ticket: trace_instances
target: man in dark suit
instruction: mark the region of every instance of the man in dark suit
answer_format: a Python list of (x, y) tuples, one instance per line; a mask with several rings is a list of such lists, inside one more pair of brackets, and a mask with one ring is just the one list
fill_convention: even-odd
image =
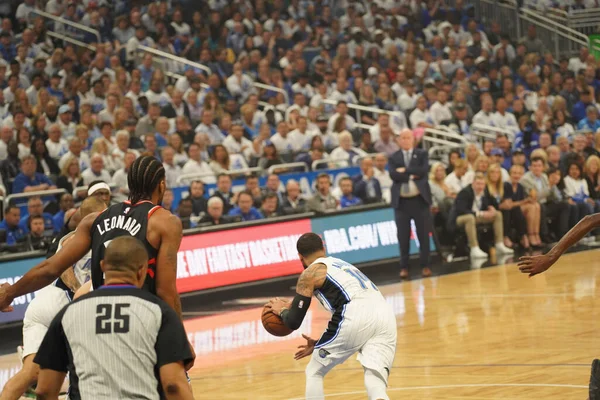
[(221, 199), (223, 203), (223, 214), (227, 215), (231, 209), (233, 209), (237, 200), (237, 195), (235, 195), (231, 192), (232, 182), (231, 176), (226, 174), (219, 174), (217, 177), (217, 189), (212, 195), (212, 197), (217, 197)]
[(488, 258), (488, 254), (481, 250), (479, 247), (476, 225), (480, 224), (493, 224), (495, 246), (497, 253), (504, 254), (514, 253), (512, 249), (506, 247), (503, 243), (503, 222), (502, 213), (497, 210), (494, 206), (494, 199), (485, 191), (485, 178), (483, 174), (477, 172), (471, 185), (466, 187), (459, 192), (457, 196), (449, 217), (449, 222), (451, 225), (451, 231), (458, 227), (464, 227), (470, 247), (470, 255), (472, 259), (479, 258)]
[(172, 102), (164, 106), (161, 110), (161, 116), (169, 118), (175, 118), (178, 116), (186, 116), (190, 121), (191, 117), (189, 108), (187, 104), (183, 99), (183, 94), (175, 89), (172, 96)]
[(300, 197), (301, 192), (300, 187), (298, 182), (292, 179), (286, 183), (286, 194), (283, 199), (282, 204), (282, 210), (285, 215), (302, 213), (307, 211), (307, 207), (306, 200)]
[(428, 178), (429, 163), (427, 151), (414, 148), (415, 139), (412, 130), (405, 129), (398, 135), (397, 140), (400, 149), (389, 158), (389, 170), (393, 183), (391, 190), (392, 207), (394, 208), (400, 248), (401, 267), (400, 278), (408, 278), (409, 255), (411, 231), (411, 220), (414, 220), (420, 247), (420, 264), (422, 268), (422, 274), (425, 278), (431, 275), (431, 271), (428, 267), (430, 252), (429, 234), (432, 229), (430, 207), (432, 201)]
[(354, 196), (360, 198), (363, 204), (377, 203), (382, 201), (382, 192), (380, 183), (377, 178), (374, 177), (373, 159), (369, 157), (362, 159), (360, 163), (361, 172), (362, 173), (353, 177), (354, 188), (353, 192)]

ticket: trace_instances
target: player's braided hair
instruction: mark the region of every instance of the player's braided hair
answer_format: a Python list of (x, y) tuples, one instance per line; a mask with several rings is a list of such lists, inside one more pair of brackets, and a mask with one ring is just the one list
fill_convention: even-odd
[(141, 156), (134, 161), (129, 170), (128, 175), (128, 184), (130, 191), (129, 199), (132, 204), (135, 204), (141, 200), (149, 200), (157, 186), (165, 177), (165, 170), (161, 162), (152, 156)]

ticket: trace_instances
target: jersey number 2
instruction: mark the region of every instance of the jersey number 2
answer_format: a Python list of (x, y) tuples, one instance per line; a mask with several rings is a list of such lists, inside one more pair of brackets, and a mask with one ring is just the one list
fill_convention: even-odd
[(97, 305), (96, 314), (96, 334), (121, 333), (125, 333), (129, 332), (129, 328), (130, 316), (122, 312), (131, 306), (128, 304), (120, 303), (122, 304), (115, 304), (113, 309), (113, 304), (101, 304)]

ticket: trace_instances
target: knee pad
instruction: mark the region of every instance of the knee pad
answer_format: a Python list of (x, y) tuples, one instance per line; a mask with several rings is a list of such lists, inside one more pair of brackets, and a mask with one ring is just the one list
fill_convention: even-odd
[(385, 379), (381, 375), (380, 373), (373, 369), (365, 368), (364, 372), (365, 384), (369, 400), (390, 400), (386, 392), (386, 387), (387, 387)]

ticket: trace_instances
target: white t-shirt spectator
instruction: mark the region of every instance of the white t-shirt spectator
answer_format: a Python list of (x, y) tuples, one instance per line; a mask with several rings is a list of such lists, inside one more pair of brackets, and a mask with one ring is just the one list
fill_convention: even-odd
[(347, 90), (345, 93), (342, 93), (337, 90), (336, 90), (331, 94), (330, 99), (335, 101), (336, 103), (341, 100), (346, 101), (346, 103), (358, 104), (358, 101), (356, 97), (353, 92)]
[(182, 174), (189, 174), (206, 175), (201, 180), (205, 183), (214, 183), (216, 182), (212, 168), (210, 168), (209, 164), (204, 161), (198, 162), (190, 159), (186, 162), (181, 171)]
[(492, 119), (495, 126), (504, 129), (511, 131), (515, 134), (520, 131), (516, 118), (513, 114), (509, 112), (505, 112), (503, 115), (498, 112), (493, 114)]
[(91, 169), (91, 168), (86, 169), (88, 170), (83, 171), (81, 175), (83, 179), (84, 183), (84, 185), (88, 185), (92, 182), (96, 180), (100, 180), (106, 182), (104, 183), (109, 183), (113, 180), (112, 179), (109, 173), (106, 169), (103, 169), (100, 174), (96, 175)]
[(471, 174), (467, 173), (460, 178), (458, 178), (454, 172), (452, 172), (444, 178), (444, 182), (448, 188), (452, 190), (453, 193), (459, 193), (463, 189), (472, 183), (473, 176)]
[(434, 125), (440, 125), (442, 121), (451, 120), (452, 118), (452, 113), (449, 106), (449, 103), (442, 104), (437, 100), (430, 108), (430, 112), (432, 120)]
[(413, 129), (417, 128), (419, 124), (424, 122), (430, 124), (434, 124), (432, 117), (430, 113), (427, 109), (423, 111), (417, 108), (415, 108), (412, 113), (411, 113), (409, 118), (411, 125)]
[(415, 93), (414, 92), (412, 96), (405, 92), (398, 98), (397, 103), (401, 110), (403, 111), (407, 111), (411, 109), (415, 108), (419, 95)]
[(308, 132), (308, 130), (303, 133), (296, 129), (288, 133), (288, 141), (291, 145), (294, 152), (306, 151), (310, 150), (311, 141), (313, 136)]
[(586, 62), (582, 62), (578, 56), (569, 59), (568, 68), (571, 71), (576, 75), (577, 75), (579, 71), (583, 69), (585, 70), (587, 68), (587, 64)]
[(231, 135), (228, 135), (223, 141), (222, 145), (227, 149), (230, 154), (242, 154), (246, 159), (250, 158), (253, 151), (252, 148), (252, 142), (243, 136), (239, 142), (234, 139)]
[(60, 137), (59, 142), (54, 142), (49, 139), (47, 139), (45, 143), (48, 150), (48, 153), (52, 159), (58, 160), (63, 155), (68, 152), (68, 144), (66, 140)]
[(238, 96), (242, 98), (246, 98), (250, 93), (253, 87), (253, 81), (251, 77), (245, 74), (241, 74), (241, 79), (237, 77), (239, 76), (233, 75), (227, 78), (226, 82), (226, 86), (231, 95)]
[(274, 145), (278, 153), (290, 153), (295, 151), (290, 135), (291, 131), (284, 139), (278, 132), (269, 139)]
[(481, 110), (473, 116), (472, 124), (481, 124), (489, 126), (495, 126), (494, 115), (492, 112), (488, 113), (482, 110)]
[(61, 170), (69, 158), (77, 158), (79, 161), (80, 171), (83, 171), (90, 167), (90, 160), (89, 155), (83, 152), (81, 152), (79, 157), (75, 156), (71, 151), (68, 151), (68, 152), (61, 156), (59, 162), (58, 160), (58, 165)]
[(147, 97), (149, 105), (150, 104), (155, 103), (159, 104), (161, 108), (171, 103), (171, 99), (169, 95), (165, 92), (164, 91), (159, 93), (153, 92), (152, 90), (148, 90), (143, 94)]

